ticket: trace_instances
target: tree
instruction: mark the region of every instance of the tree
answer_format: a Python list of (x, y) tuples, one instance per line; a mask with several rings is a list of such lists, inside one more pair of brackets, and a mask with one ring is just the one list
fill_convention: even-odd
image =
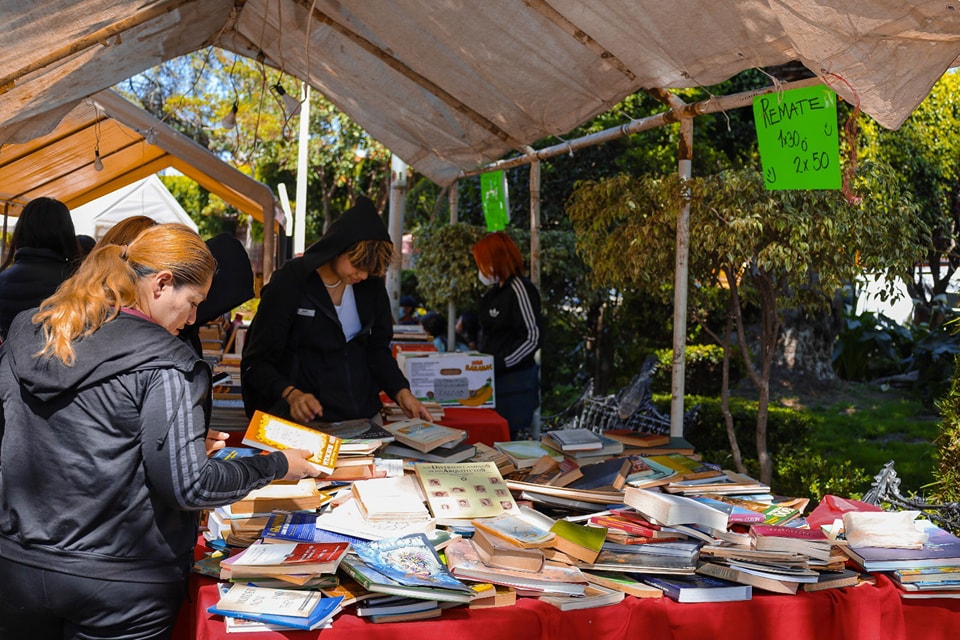
[[(899, 231), (911, 224), (915, 209), (887, 168), (875, 164), (862, 166), (857, 187), (864, 199), (853, 205), (838, 192), (802, 191), (765, 192), (762, 176), (756, 171), (729, 171), (691, 180), (683, 185), (691, 200), (690, 277), (695, 283), (728, 286), (742, 356), (758, 394), (757, 451), (761, 481), (770, 482), (773, 464), (766, 447), (766, 426), (771, 374), (784, 309), (828, 305), (835, 291), (862, 271), (889, 271), (891, 277), (907, 272), (924, 247)], [(666, 295), (664, 284), (673, 281), (675, 228), (682, 197), (678, 177), (619, 177), (580, 184), (569, 201), (568, 210), (577, 233), (578, 249), (592, 270), (596, 282), (610, 286), (639, 287), (655, 295)], [(760, 310), (759, 336), (751, 349), (743, 319), (746, 306), (752, 304)], [(697, 287), (690, 287), (692, 306), (696, 306)]]
[[(875, 158), (892, 166), (917, 204), (921, 225), (907, 227), (928, 249), (904, 280), (911, 297), (915, 302), (915, 320), (936, 325), (943, 321), (946, 295), (950, 281), (960, 267), (960, 155), (960, 75), (952, 71), (945, 74), (936, 84), (929, 95), (896, 132), (884, 130), (866, 116), (860, 119), (861, 138), (859, 142), (860, 154), (866, 158)], [(929, 274), (931, 282), (926, 284), (924, 274)]]

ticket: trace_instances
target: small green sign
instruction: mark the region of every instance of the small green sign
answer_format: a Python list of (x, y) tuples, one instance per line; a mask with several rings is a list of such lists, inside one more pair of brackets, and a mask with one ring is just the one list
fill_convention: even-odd
[(507, 185), (503, 171), (481, 173), (482, 206), (485, 220), (488, 231), (497, 231), (505, 229), (509, 218), (509, 213)]
[(795, 190), (840, 189), (842, 180), (840, 167), (836, 94), (826, 86), (817, 86), (761, 95), (754, 98), (753, 109), (765, 184), (768, 190)]

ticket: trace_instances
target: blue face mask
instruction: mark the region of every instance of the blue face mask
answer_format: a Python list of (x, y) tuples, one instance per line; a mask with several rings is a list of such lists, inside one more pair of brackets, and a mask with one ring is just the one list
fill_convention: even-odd
[(482, 271), (478, 270), (478, 277), (481, 283), (486, 286), (492, 286), (498, 282), (498, 278), (495, 276), (486, 276)]

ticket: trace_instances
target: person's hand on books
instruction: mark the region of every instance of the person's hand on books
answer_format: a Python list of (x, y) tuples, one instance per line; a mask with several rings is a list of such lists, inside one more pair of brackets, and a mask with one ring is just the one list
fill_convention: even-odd
[(297, 422), (304, 424), (310, 423), (310, 421), (323, 415), (323, 408), (321, 404), (313, 394), (304, 392), (290, 385), (284, 392), (282, 396), (290, 408), (290, 416)]
[(205, 441), (206, 454), (210, 456), (216, 451), (224, 448), (229, 437), (228, 433), (211, 429), (207, 433)]
[(317, 477), (322, 473), (317, 467), (306, 460), (313, 455), (310, 451), (302, 449), (284, 449), (280, 451), (287, 459), (288, 463), (288, 471), (282, 480), (293, 481), (300, 480), (309, 477)]
[(428, 421), (432, 421), (432, 416), (424, 406), (412, 393), (409, 388), (405, 388), (398, 393), (396, 399), (397, 404), (403, 411), (407, 418), (419, 418)]

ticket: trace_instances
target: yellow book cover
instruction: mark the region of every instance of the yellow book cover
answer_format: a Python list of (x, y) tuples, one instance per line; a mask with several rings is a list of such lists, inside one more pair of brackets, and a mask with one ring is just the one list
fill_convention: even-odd
[(433, 515), (437, 518), (479, 518), (499, 515), (504, 512), (516, 514), (519, 510), (495, 463), (491, 462), (482, 463), (423, 463), (415, 465), (415, 473), (422, 487)]
[(243, 444), (268, 451), (274, 451), (286, 449), (304, 449), (314, 453), (308, 460), (326, 474), (332, 473), (335, 468), (342, 439), (311, 428), (258, 410), (253, 415), (242, 440)]

